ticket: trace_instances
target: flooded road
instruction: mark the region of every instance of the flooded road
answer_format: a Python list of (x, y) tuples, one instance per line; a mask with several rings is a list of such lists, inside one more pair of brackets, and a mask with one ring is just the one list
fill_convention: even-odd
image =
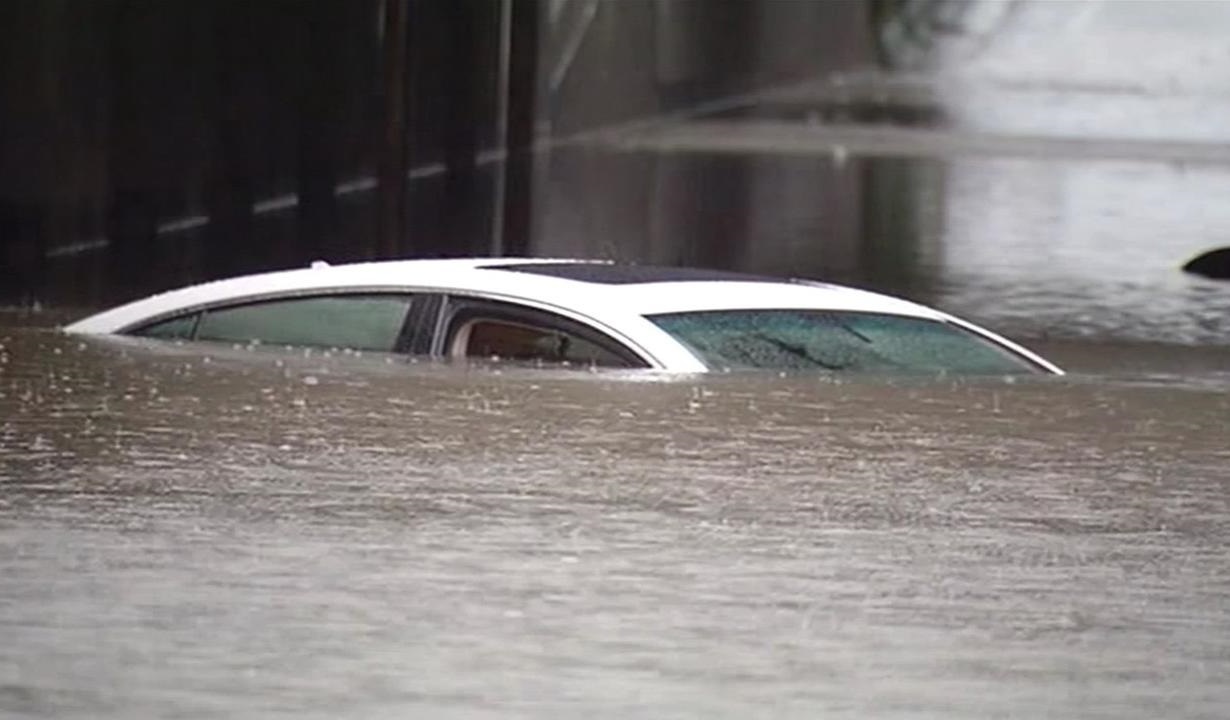
[(0, 715), (69, 717), (577, 717), (1220, 717), (1230, 702), (1230, 530), (1227, 349), (1074, 342), (1043, 347), (1077, 374), (1033, 381), (903, 382), (731, 376), (682, 379), (391, 362), (385, 358), (84, 341), (59, 335), (45, 321), (8, 315), (0, 336)]
[[(914, 126), (892, 128), (893, 95), (839, 84), (828, 107), (811, 96), (767, 103), (714, 131), (715, 113), (636, 126), (638, 135), (561, 144), (537, 158), (534, 253), (722, 267), (847, 281), (904, 294), (1007, 332), (1071, 370), (1066, 378), (905, 381), (737, 375), (686, 378), (421, 363), (368, 356), (79, 340), (55, 332), (68, 316), (0, 310), (0, 717), (591, 718), (1225, 718), (1230, 700), (1230, 285), (1183, 276), (1177, 269), (1195, 253), (1230, 243), (1223, 4), (1173, 3), (904, 3), (881, 3), (919, 10), (974, 7), (945, 79), (907, 108)], [(205, 217), (160, 234), (154, 266), (189, 273)], [(90, 299), (90, 272), (55, 265), (56, 281)], [(88, 242), (68, 246), (49, 263), (98, 250)], [(898, 55), (918, 54), (920, 34), (904, 33)], [(604, 74), (582, 80), (623, 103)], [(283, 222), (291, 239), (293, 216), (261, 211), (260, 223)], [(365, 218), (351, 186), (340, 212)]]
[(1183, 276), (1177, 269), (1194, 254), (1230, 243), (1229, 182), (1221, 94), (1078, 93), (1041, 84), (1013, 103), (977, 83), (939, 104), (934, 128), (812, 126), (813, 98), (755, 108), (763, 120), (793, 119), (792, 144), (751, 122), (714, 129), (712, 117), (656, 126), (634, 138), (557, 147), (546, 160), (537, 253), (735, 268), (853, 282), (936, 305), (1019, 338), (1070, 370), (1066, 378), (929, 382), (737, 375), (687, 378), (416, 363), (376, 356), (84, 341), (54, 331), (70, 315), (0, 313), (0, 716), (76, 718), (183, 717), (474, 717), (1223, 718), (1230, 703), (1230, 285)]

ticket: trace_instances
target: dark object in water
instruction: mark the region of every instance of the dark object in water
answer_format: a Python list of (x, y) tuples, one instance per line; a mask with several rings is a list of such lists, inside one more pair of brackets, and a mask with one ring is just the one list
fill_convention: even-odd
[(1204, 252), (1190, 260), (1182, 267), (1183, 271), (1213, 279), (1230, 279), (1230, 247), (1223, 247)]

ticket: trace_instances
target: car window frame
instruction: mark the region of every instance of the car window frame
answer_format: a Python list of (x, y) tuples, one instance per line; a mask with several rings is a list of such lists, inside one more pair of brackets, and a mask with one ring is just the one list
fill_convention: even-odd
[[(123, 335), (159, 340), (190, 342), (211, 342), (198, 337), (202, 319), (206, 313), (274, 303), (325, 298), (366, 297), (409, 297), (406, 313), (394, 341), (391, 353), (407, 355), (414, 354), (416, 349), (423, 355), (430, 355), (436, 327), (435, 320), (441, 300), (440, 294), (409, 290), (382, 290), (355, 289), (347, 291), (331, 291), (269, 295), (220, 302), (202, 306), (198, 306), (167, 314), (135, 324), (121, 331)], [(162, 338), (152, 335), (142, 335), (143, 331), (158, 325), (187, 317), (194, 318), (190, 337), (180, 338)]]
[(477, 319), (486, 319), (565, 333), (595, 345), (626, 363), (622, 366), (600, 366), (615, 369), (650, 369), (654, 367), (651, 361), (635, 348), (597, 327), (559, 313), (507, 300), (449, 293), (442, 295), (433, 341), (432, 356), (442, 358), (450, 357), (448, 350), (462, 325)]

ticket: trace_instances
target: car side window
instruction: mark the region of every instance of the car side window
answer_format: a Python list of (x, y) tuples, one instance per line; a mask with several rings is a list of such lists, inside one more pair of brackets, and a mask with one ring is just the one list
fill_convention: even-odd
[(195, 335), (196, 327), (200, 314), (194, 313), (177, 317), (140, 328), (132, 334), (144, 337), (177, 340), (191, 340)]
[(475, 358), (556, 363), (589, 366), (620, 367), (645, 367), (646, 363), (633, 352), (615, 339), (575, 321), (554, 314), (504, 303), (462, 300), (453, 302), (456, 306), (450, 314), (444, 337), (444, 355), (456, 358)]
[(386, 352), (396, 350), (412, 299), (411, 295), (338, 295), (271, 300), (215, 309), (208, 309), (191, 316), (167, 320), (137, 330), (134, 334), (149, 337), (188, 339), (234, 342), (256, 342), (279, 345), (333, 347)]

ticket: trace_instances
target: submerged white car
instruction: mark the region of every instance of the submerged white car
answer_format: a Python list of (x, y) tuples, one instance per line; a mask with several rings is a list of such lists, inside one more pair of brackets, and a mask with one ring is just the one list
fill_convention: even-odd
[(206, 283), (155, 295), (83, 319), (64, 328), (68, 333), (117, 334), (177, 340), (341, 348), (453, 358), (476, 358), (634, 368), (686, 373), (720, 370), (756, 369), (935, 374), (1063, 373), (1060, 368), (1019, 345), (975, 325), (921, 305), (875, 293), (829, 284), (699, 269), (640, 266), (591, 261), (498, 258), (380, 261), (272, 272)]

